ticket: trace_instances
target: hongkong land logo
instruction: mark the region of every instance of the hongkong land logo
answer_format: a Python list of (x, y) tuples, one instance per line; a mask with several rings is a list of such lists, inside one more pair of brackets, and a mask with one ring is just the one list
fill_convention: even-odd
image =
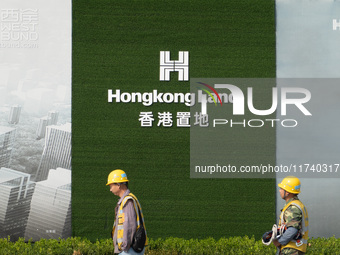
[[(173, 127), (173, 123), (177, 123), (177, 127), (192, 127), (196, 126), (207, 127), (215, 127), (221, 125), (227, 125), (230, 127), (262, 127), (266, 125), (270, 127), (275, 127), (279, 125), (283, 127), (295, 127), (299, 124), (297, 119), (301, 119), (301, 112), (303, 117), (312, 116), (311, 112), (307, 109), (306, 104), (311, 100), (311, 95), (310, 91), (299, 86), (310, 86), (302, 81), (301, 83), (295, 81), (291, 84), (290, 79), (266, 79), (256, 78), (252, 79), (232, 78), (190, 78), (190, 92), (175, 92), (168, 86), (141, 92), (122, 91), (118, 88), (112, 89), (108, 89), (107, 100), (108, 103), (125, 103), (142, 104), (146, 108), (139, 112), (139, 118), (135, 118), (140, 122), (142, 127), (152, 127), (154, 121), (158, 126), (167, 127)], [(178, 72), (178, 81), (189, 81), (189, 51), (178, 51), (178, 60), (170, 60), (170, 51), (160, 51), (160, 58), (159, 81), (170, 81), (170, 72)], [(183, 104), (188, 107), (186, 111), (184, 108), (177, 112), (171, 111), (172, 108), (159, 112), (153, 112), (148, 107), (156, 104)], [(257, 105), (258, 100), (265, 102), (264, 104)], [(276, 118), (272, 118), (274, 113), (276, 113)], [(250, 117), (251, 115), (252, 119), (246, 119)], [(259, 90), (261, 93), (259, 97)], [(173, 119), (176, 118), (177, 122)]]

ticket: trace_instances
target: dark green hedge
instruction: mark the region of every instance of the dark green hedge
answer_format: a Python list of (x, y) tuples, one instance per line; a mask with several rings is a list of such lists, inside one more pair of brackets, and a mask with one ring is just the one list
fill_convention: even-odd
[[(247, 254), (251, 255), (275, 254), (276, 249), (273, 245), (267, 246), (263, 245), (261, 241), (246, 236), (240, 237), (222, 238), (218, 240), (211, 238), (199, 240), (195, 239), (186, 240), (186, 239), (172, 237), (165, 239), (150, 240), (145, 255), (166, 255), (193, 254), (197, 255), (202, 254)], [(0, 239), (0, 255), (36, 255), (41, 254), (45, 255), (60, 254), (67, 255), (96, 254), (98, 255), (113, 254), (113, 248), (112, 241), (108, 239), (97, 240), (96, 242), (92, 242), (85, 238), (73, 237), (68, 239), (50, 240), (42, 239), (36, 243), (24, 242), (24, 239), (20, 239), (16, 242), (11, 242), (10, 239)], [(309, 240), (309, 246), (306, 254), (326, 254), (333, 255), (340, 254), (340, 239), (332, 237), (330, 238), (319, 238)]]

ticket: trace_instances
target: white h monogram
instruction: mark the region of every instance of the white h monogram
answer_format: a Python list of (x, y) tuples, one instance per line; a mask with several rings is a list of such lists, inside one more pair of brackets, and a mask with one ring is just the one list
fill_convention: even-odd
[(189, 52), (187, 51), (179, 51), (178, 56), (179, 54), (179, 60), (174, 61), (170, 59), (170, 51), (160, 51), (160, 81), (169, 81), (170, 79), (170, 72), (174, 71), (178, 72), (178, 80), (181, 81), (188, 81), (189, 79)]

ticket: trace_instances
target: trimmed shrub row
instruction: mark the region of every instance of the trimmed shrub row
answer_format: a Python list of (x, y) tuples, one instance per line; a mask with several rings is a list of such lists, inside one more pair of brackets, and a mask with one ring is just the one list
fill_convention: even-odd
[[(246, 236), (244, 237), (238, 237), (222, 238), (218, 240), (210, 238), (200, 240), (196, 239), (185, 240), (185, 239), (172, 237), (164, 239), (149, 240), (149, 245), (146, 249), (145, 255), (168, 255), (193, 254), (197, 255), (224, 254), (253, 254), (251, 255), (275, 254), (276, 249), (273, 245), (267, 246), (263, 245), (260, 239), (256, 241), (254, 237), (250, 238)], [(23, 238), (11, 243), (10, 238), (6, 239), (0, 239), (0, 255), (36, 255), (40, 254), (45, 255), (52, 255), (56, 254), (71, 255), (105, 255), (114, 254), (113, 247), (111, 239), (103, 239), (92, 242), (85, 238), (73, 237), (72, 238), (55, 240), (53, 239), (48, 240), (44, 239), (34, 243), (30, 242), (25, 242)], [(333, 255), (340, 254), (340, 239), (333, 237), (329, 238), (322, 238), (310, 239), (307, 254), (326, 254)]]

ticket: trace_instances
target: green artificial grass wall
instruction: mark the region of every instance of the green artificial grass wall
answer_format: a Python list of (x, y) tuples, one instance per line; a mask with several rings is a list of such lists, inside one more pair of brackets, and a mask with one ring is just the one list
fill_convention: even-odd
[[(111, 0), (91, 1), (73, 0), (73, 7), (72, 142), (72, 223), (73, 235), (86, 237), (92, 240), (109, 237), (114, 218), (114, 208), (118, 200), (105, 185), (110, 171), (119, 168), (125, 170), (130, 180), (130, 189), (139, 199), (142, 205), (149, 237), (153, 238), (166, 237), (197, 238), (253, 235), (258, 238), (275, 223), (275, 179), (190, 179), (190, 128), (158, 127), (156, 120), (152, 128), (140, 127), (139, 112), (151, 110), (156, 118), (157, 112), (170, 111), (175, 116), (177, 111), (191, 111), (185, 104), (157, 104), (147, 107), (139, 103), (107, 103), (108, 89), (119, 89), (123, 92), (150, 92), (155, 89), (161, 92), (190, 92), (190, 82), (178, 82), (176, 73), (172, 73), (170, 82), (159, 82), (159, 52), (165, 50), (171, 51), (171, 59), (176, 60), (178, 51), (190, 51), (190, 66), (189, 77), (275, 78), (275, 2), (266, 0), (254, 1), (245, 0), (221, 1), (156, 1), (115, 1)], [(275, 164), (275, 129), (261, 133), (268, 146), (262, 150)], [(244, 159), (258, 148), (250, 148), (244, 144)], [(241, 138), (233, 136), (234, 141)]]

